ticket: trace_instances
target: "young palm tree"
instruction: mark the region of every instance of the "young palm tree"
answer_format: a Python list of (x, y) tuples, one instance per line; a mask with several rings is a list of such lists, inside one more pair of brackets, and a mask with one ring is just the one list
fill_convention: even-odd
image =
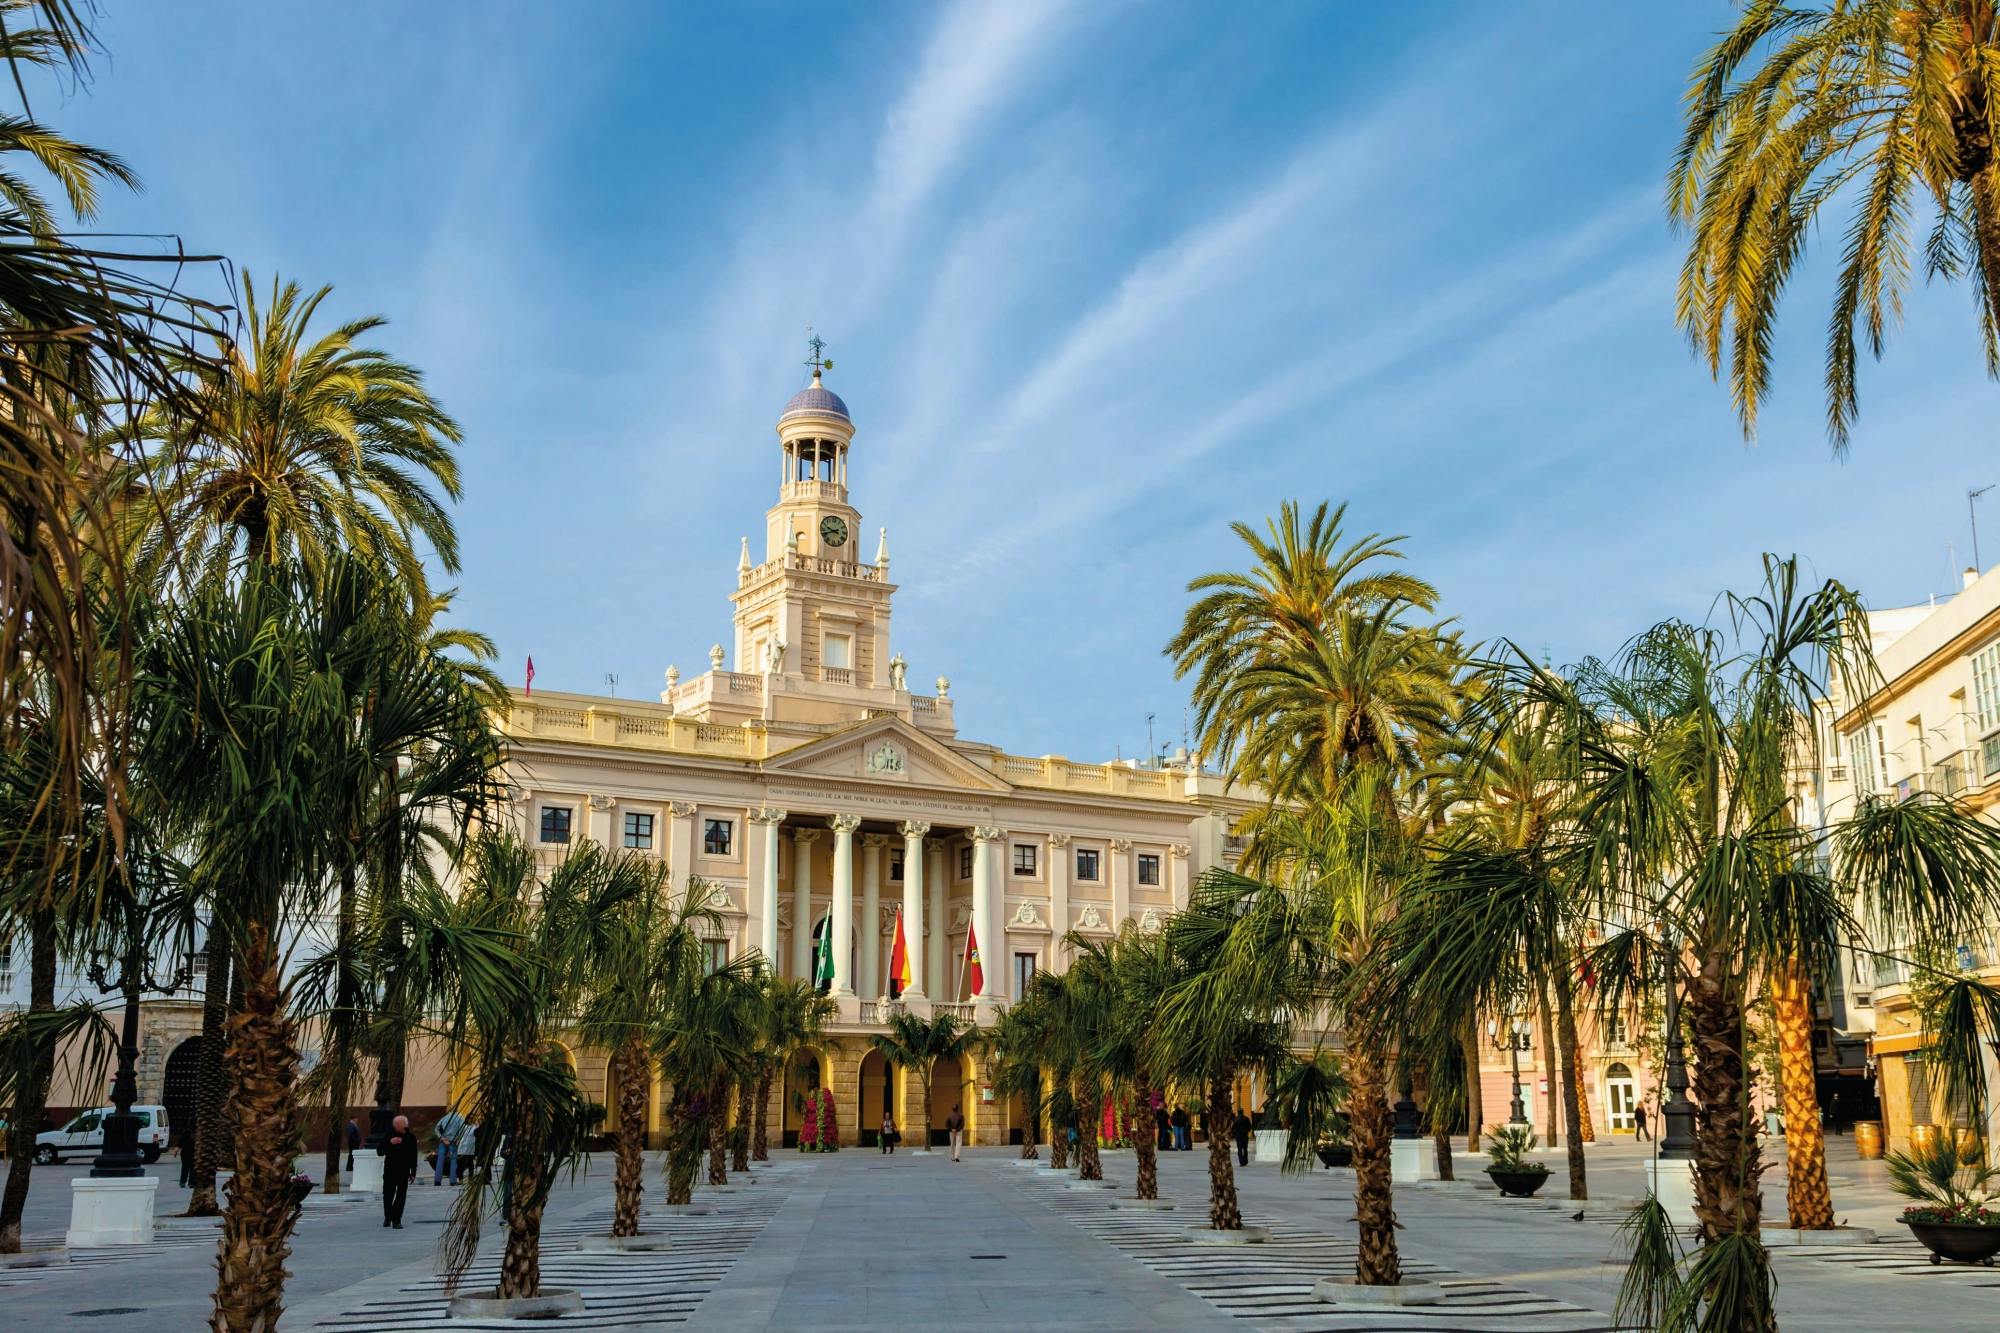
[(1320, 996), (1319, 925), (1300, 912), (1312, 904), (1244, 875), (1218, 868), (1205, 872), (1192, 891), (1189, 907), (1169, 918), (1165, 932), (1171, 981), (1160, 998), (1157, 1021), (1143, 1037), (1138, 1054), (1148, 1067), (1185, 1086), (1203, 1089), (1207, 1098), (1211, 1229), (1241, 1230), (1242, 1222), (1229, 1146), (1229, 1127), (1234, 1120), (1233, 1083), (1243, 1068), (1275, 1069), (1287, 1055), (1295, 1016), (1311, 1012)]
[(653, 1054), (661, 1075), (673, 1088), (668, 1112), (667, 1203), (676, 1205), (688, 1203), (701, 1150), (709, 1150), (709, 1183), (726, 1182), (721, 1146), (730, 1093), (741, 1065), (753, 1059), (760, 1036), (753, 1025), (763, 1007), (757, 996), (765, 982), (761, 955), (750, 954), (713, 971), (704, 970), (688, 978), (670, 994), (667, 1020), (655, 1031)]
[(794, 1059), (799, 1052), (819, 1039), (825, 1023), (834, 1015), (836, 1005), (805, 980), (783, 978), (767, 971), (764, 977), (764, 996), (758, 1011), (762, 1021), (756, 1052), (756, 1083), (753, 1107), (752, 1160), (769, 1162), (767, 1121), (773, 1081)]
[(920, 1150), (929, 1150), (933, 1112), (932, 1071), (939, 1058), (957, 1063), (984, 1040), (978, 1026), (962, 1023), (950, 1012), (937, 1012), (928, 1020), (902, 1011), (893, 1016), (888, 1033), (871, 1036), (871, 1047), (882, 1053), (887, 1063), (921, 1080), (923, 1133), (919, 1142)]
[(1824, 0), (1810, 7), (1784, 0), (1749, 0), (1735, 26), (1697, 65), (1688, 95), (1685, 136), (1669, 177), (1669, 207), (1691, 237), (1678, 294), (1678, 321), (1715, 374), (1727, 355), (1732, 393), (1747, 434), (1769, 389), (1772, 335), (1781, 296), (1829, 205), (1849, 205), (1826, 353), (1827, 421), (1836, 449), (1844, 449), (1857, 410), (1856, 347), (1861, 338), (1879, 358), (1911, 277), (1917, 212), (1927, 211), (1932, 226), (1922, 248), (1929, 275), (1969, 281), (1991, 372), (2000, 370), (2000, 190), (2000, 98), (1992, 74), (2000, 64), (2000, 9), (1989, 0)]
[(1101, 960), (1110, 982), (1111, 1001), (1089, 1058), (1111, 1087), (1127, 1089), (1136, 1167), (1134, 1198), (1152, 1201), (1158, 1197), (1158, 1167), (1151, 1095), (1166, 1083), (1165, 1071), (1152, 1063), (1146, 1037), (1158, 1021), (1162, 1000), (1177, 977), (1164, 932), (1143, 932), (1129, 921), (1110, 943), (1072, 936), (1072, 946)]
[(1057, 1061), (1069, 1071), (1077, 1135), (1076, 1148), (1079, 1180), (1102, 1181), (1099, 1141), (1108, 1097), (1115, 1099), (1116, 1089), (1099, 1057), (1099, 1042), (1112, 1023), (1119, 998), (1107, 952), (1086, 938), (1072, 935), (1068, 941), (1076, 952), (1069, 967), (1057, 977), (1058, 984), (1050, 993), (1051, 1032), (1058, 1049)]
[[(1049, 1037), (1046, 1007), (1040, 996), (1044, 988), (1031, 983), (1027, 994), (1000, 1013), (984, 1037), (991, 1060), (991, 1082), (997, 1096), (1009, 1102), (1019, 1097), (1025, 1110), (1021, 1155), (1021, 1160), (1039, 1160), (1038, 1125), (1045, 1111), (1046, 1074), (1043, 1065)], [(1037, 983), (1044, 974), (1037, 974)]]
[(515, 987), (461, 986), (453, 1022), (466, 1036), (473, 1062), (467, 1117), (488, 1130), (450, 1219), (441, 1253), (448, 1282), (454, 1288), (477, 1252), (497, 1155), (505, 1155), (502, 1223), (506, 1233), (497, 1293), (502, 1299), (533, 1297), (540, 1289), (539, 1244), (542, 1215), (557, 1173), (580, 1158), (590, 1126), (587, 1105), (557, 1036), (579, 1019), (604, 959), (615, 954), (625, 914), (657, 881), (657, 869), (638, 858), (613, 855), (592, 841), (581, 842), (545, 875), (537, 876), (535, 853), (510, 833), (487, 831), (475, 843), (455, 913), (458, 925), (516, 940)]
[(653, 1037), (672, 1017), (672, 998), (707, 969), (703, 934), (721, 929), (721, 893), (702, 881), (690, 878), (683, 894), (672, 893), (669, 867), (635, 853), (625, 855), (619, 872), (638, 876), (640, 884), (598, 940), (604, 952), (591, 963), (594, 982), (579, 1031), (589, 1045), (611, 1051), (612, 1076), (620, 1095), (614, 1110), (617, 1142), (612, 1237), (637, 1237), (642, 1203), (646, 1097), (650, 1083)]

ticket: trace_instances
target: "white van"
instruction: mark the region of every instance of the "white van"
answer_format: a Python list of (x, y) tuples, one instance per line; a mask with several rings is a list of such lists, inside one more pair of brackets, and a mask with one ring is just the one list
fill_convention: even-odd
[[(36, 1140), (35, 1162), (46, 1165), (56, 1163), (64, 1157), (99, 1153), (103, 1144), (103, 1119), (116, 1113), (115, 1107), (107, 1106), (87, 1111), (62, 1128), (39, 1134)], [(170, 1129), (166, 1107), (159, 1105), (135, 1105), (130, 1109), (139, 1120), (138, 1145), (145, 1162), (150, 1164), (158, 1160), (168, 1144)]]

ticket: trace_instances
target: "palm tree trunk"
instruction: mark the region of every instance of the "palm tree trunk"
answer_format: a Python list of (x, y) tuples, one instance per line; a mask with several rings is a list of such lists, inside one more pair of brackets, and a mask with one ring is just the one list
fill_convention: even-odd
[(1826, 1167), (1824, 1138), (1820, 1121), (1813, 1056), (1809, 981), (1801, 961), (1794, 957), (1777, 970), (1772, 979), (1772, 1002), (1778, 1041), (1781, 1101), (1785, 1127), (1788, 1220), (1791, 1228), (1815, 1230), (1831, 1229), (1835, 1222)]
[[(1052, 1114), (1050, 1122), (1050, 1159), (1052, 1167), (1059, 1170), (1068, 1169), (1069, 1155), (1068, 1125), (1058, 1124)], [(1059, 1088), (1063, 1084), (1059, 1078), (1052, 1081), (1052, 1085)]]
[(1372, 1039), (1357, 1032), (1348, 1055), (1350, 1086), (1350, 1133), (1354, 1157), (1356, 1219), (1359, 1230), (1355, 1281), (1361, 1285), (1399, 1285), (1400, 1266), (1392, 1192), (1390, 1116), (1387, 1097), (1385, 1058)]
[[(1039, 1160), (1039, 1154), (1037, 1146), (1039, 1110), (1035, 1110), (1028, 1115), (1023, 1126), (1022, 1160)], [(1038, 1096), (1040, 1090), (1038, 1085), (1034, 1091)]]
[(922, 1087), (923, 1126), (919, 1145), (922, 1150), (929, 1151), (932, 1146), (931, 1138), (933, 1119), (933, 1091), (930, 1071), (925, 1071)]
[(212, 1327), (232, 1333), (264, 1333), (277, 1327), (281, 1313), (286, 1260), (303, 1201), (292, 1189), (293, 1159), (300, 1119), (296, 1088), (298, 1056), (293, 1023), (285, 1011), (277, 953), (259, 927), (252, 927), (244, 960), (245, 992), (242, 1010), (232, 1018), (227, 1063), (235, 1109), (234, 1174), (223, 1216)]
[(1460, 1033), (1466, 1076), (1466, 1089), (1465, 1100), (1467, 1115), (1466, 1145), (1468, 1153), (1478, 1154), (1483, 1120), (1483, 1091), (1480, 1060), (1481, 1050), (1478, 1040), (1478, 1025), (1476, 1014), (1468, 1018)]
[(773, 1076), (771, 1069), (767, 1065), (758, 1075), (753, 1113), (754, 1125), (752, 1144), (752, 1159), (759, 1162), (768, 1162), (768, 1105)]
[(1705, 1245), (1740, 1232), (1756, 1236), (1761, 1221), (1760, 1147), (1749, 1113), (1749, 1087), (1743, 1048), (1743, 1006), (1740, 990), (1724, 959), (1706, 961), (1694, 979), (1685, 1005), (1695, 1057), (1693, 1099), (1700, 1109), (1695, 1121), (1696, 1212)]
[(731, 1170), (738, 1173), (747, 1173), (749, 1169), (749, 1128), (748, 1119), (755, 1086), (754, 1075), (747, 1073), (737, 1084), (736, 1107), (736, 1123), (730, 1130)]
[(536, 1121), (527, 1135), (517, 1131), (509, 1145), (508, 1171), (512, 1179), (505, 1216), (506, 1235), (496, 1295), (504, 1300), (534, 1297), (540, 1293), (539, 1239), (546, 1198), (544, 1178), (545, 1164), (541, 1127)]
[(186, 1216), (213, 1216), (221, 1212), (216, 1195), (216, 1173), (227, 1155), (225, 1116), (230, 1095), (223, 1060), (232, 957), (225, 933), (211, 921), (205, 961), (201, 1035), (198, 1072), (195, 1146), (197, 1155)]
[(1135, 1199), (1152, 1200), (1157, 1198), (1158, 1170), (1156, 1151), (1156, 1139), (1150, 1107), (1150, 1091), (1145, 1076), (1135, 1079), (1130, 1111), (1135, 1158)]
[(1587, 1200), (1588, 1194), (1579, 1090), (1580, 1078), (1577, 1031), (1569, 976), (1559, 967), (1552, 981), (1558, 1007), (1560, 1076), (1551, 1086), (1561, 1090), (1565, 1123), (1568, 1133), (1566, 1143), (1569, 1177), (1569, 1197), (1574, 1200)]
[[(44, 1117), (56, 1063), (55, 1044), (44, 1040), (37, 1049), (29, 1076), (18, 1090), (9, 1114), (12, 1126), (9, 1135), (9, 1166), (4, 1196), (0, 1196), (0, 1255), (20, 1252), (22, 1222), (33, 1166), (35, 1135)], [(54, 910), (44, 909), (33, 912), (29, 926), (31, 941), (31, 984), (30, 1013), (54, 1010), (58, 963)]]
[(1579, 1053), (1575, 1061), (1575, 1077), (1573, 1081), (1575, 1095), (1582, 1113), (1578, 1128), (1579, 1139), (1586, 1145), (1596, 1141), (1593, 1117), (1590, 1112), (1588, 1093), (1588, 1075)]
[(706, 1119), (708, 1154), (707, 1183), (711, 1186), (721, 1186), (727, 1184), (724, 1126), (726, 1120), (729, 1086), (728, 1082), (719, 1082), (710, 1092)]
[(1229, 1128), (1234, 1120), (1232, 1088), (1234, 1069), (1219, 1071), (1211, 1081), (1209, 1091), (1208, 1138), (1208, 1166), (1210, 1181), (1210, 1228), (1214, 1230), (1241, 1230), (1243, 1225), (1234, 1180), (1234, 1164), (1231, 1157)]
[(1551, 1149), (1560, 1142), (1559, 1129), (1560, 1089), (1558, 1049), (1555, 1039), (1552, 1008), (1545, 985), (1539, 987), (1540, 1011), (1541, 1060), (1543, 1074), (1549, 1090), (1544, 1107), (1543, 1141)]
[(360, 992), (353, 954), (356, 930), (356, 870), (351, 861), (341, 868), (337, 913), (336, 963), (337, 973), (335, 1007), (327, 1022), (327, 1048), (322, 1059), (329, 1062), (328, 1113), (322, 1192), (333, 1195), (341, 1192), (341, 1162), (345, 1124), (352, 1089), (350, 1071), (353, 1058)]
[(1098, 1134), (1102, 1108), (1101, 1093), (1092, 1081), (1084, 1081), (1084, 1090), (1078, 1098), (1079, 1118), (1078, 1150), (1079, 1178), (1086, 1181), (1102, 1181), (1101, 1161), (1098, 1151)]
[(614, 1220), (611, 1234), (615, 1237), (637, 1237), (643, 1196), (643, 1161), (647, 1060), (644, 1034), (633, 1034), (614, 1057), (615, 1077), (618, 1088), (618, 1130), (614, 1184)]

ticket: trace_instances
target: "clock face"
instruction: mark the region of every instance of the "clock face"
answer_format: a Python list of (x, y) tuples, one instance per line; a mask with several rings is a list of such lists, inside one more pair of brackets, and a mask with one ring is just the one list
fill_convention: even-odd
[(822, 540), (828, 547), (840, 547), (847, 541), (848, 531), (845, 520), (838, 516), (828, 516), (822, 520), (818, 531)]

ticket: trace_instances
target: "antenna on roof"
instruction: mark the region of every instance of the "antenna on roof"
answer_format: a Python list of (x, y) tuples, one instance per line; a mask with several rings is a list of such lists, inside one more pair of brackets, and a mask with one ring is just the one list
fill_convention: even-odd
[(615, 673), (606, 673), (604, 677), (608, 695), (615, 697), (620, 677)]

